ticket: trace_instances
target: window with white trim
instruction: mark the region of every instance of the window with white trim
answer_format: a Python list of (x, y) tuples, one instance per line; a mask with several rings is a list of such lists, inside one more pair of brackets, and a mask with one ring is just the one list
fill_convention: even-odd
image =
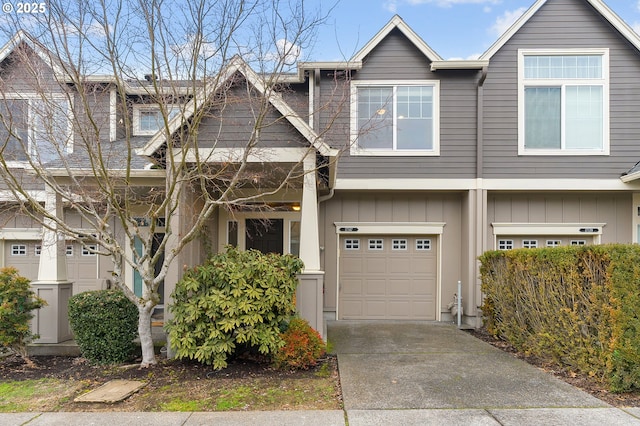
[(26, 256), (27, 254), (27, 248), (25, 244), (12, 244), (11, 249), (11, 255), (14, 256)]
[(351, 135), (352, 143), (351, 153), (355, 155), (439, 155), (439, 81), (430, 80), (414, 81), (395, 85), (385, 81), (363, 81), (352, 81)]
[(431, 240), (429, 239), (416, 239), (416, 250), (419, 251), (427, 251), (431, 250)]
[(368, 244), (368, 246), (369, 250), (376, 251), (383, 250), (383, 240), (381, 239), (369, 239)]
[(608, 49), (582, 49), (580, 50), (519, 50), (519, 155), (609, 155), (609, 66)]
[(523, 243), (523, 248), (537, 248), (538, 246), (538, 241), (536, 240), (523, 240), (522, 245)]
[(562, 240), (547, 240), (546, 243), (546, 247), (557, 247), (562, 245)]
[(570, 245), (575, 246), (582, 246), (586, 245), (586, 240), (571, 240), (570, 243)]
[[(165, 126), (163, 114), (159, 104), (144, 104), (140, 105), (134, 105), (133, 110), (133, 119), (134, 135), (153, 135)], [(180, 106), (171, 104), (165, 106), (166, 110), (167, 122), (180, 113)]]
[(498, 240), (498, 250), (510, 250), (514, 248), (514, 241), (512, 240)]
[(70, 257), (74, 255), (74, 249), (73, 245), (66, 245), (66, 251), (65, 249), (66, 256), (68, 256)]
[(402, 251), (407, 250), (408, 244), (407, 239), (393, 239), (392, 242), (392, 250), (397, 251)]
[(359, 250), (360, 246), (360, 240), (358, 239), (345, 239), (345, 249), (348, 250)]
[(97, 247), (94, 243), (89, 245), (83, 245), (81, 253), (82, 256), (96, 256)]
[(6, 141), (6, 147), (2, 153), (6, 161), (26, 162), (30, 158), (41, 163), (47, 163), (71, 152), (73, 148), (72, 139), (72, 125), (71, 116), (72, 112), (69, 100), (65, 94), (35, 94), (31, 93), (13, 94), (4, 94), (0, 102), (0, 140)]

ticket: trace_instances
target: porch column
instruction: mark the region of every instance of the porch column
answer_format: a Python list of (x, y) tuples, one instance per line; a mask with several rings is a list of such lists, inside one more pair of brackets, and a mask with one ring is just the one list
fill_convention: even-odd
[(300, 282), (297, 292), (296, 302), (299, 313), (304, 318), (324, 337), (323, 310), (323, 293), (324, 271), (320, 271), (320, 258), (319, 235), (315, 156), (309, 155), (304, 160), (304, 175), (301, 208), (301, 222), (300, 251), (299, 255), (304, 264), (304, 270), (299, 277)]
[[(41, 251), (39, 262), (38, 280), (30, 283), (36, 295), (48, 302), (46, 306), (35, 311), (35, 315), (32, 321), (32, 331), (40, 336), (34, 343), (57, 343), (72, 339), (68, 318), (68, 301), (72, 294), (72, 283), (67, 279), (66, 245), (64, 235), (57, 231), (57, 226), (54, 220), (44, 217), (44, 221)], [(48, 215), (63, 219), (63, 209), (60, 195), (47, 186), (45, 192), (45, 207)]]

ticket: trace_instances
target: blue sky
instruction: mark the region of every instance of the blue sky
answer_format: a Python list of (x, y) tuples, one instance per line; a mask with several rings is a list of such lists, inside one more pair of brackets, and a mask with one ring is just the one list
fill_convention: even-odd
[[(305, 52), (305, 56), (309, 55), (311, 60), (320, 61), (344, 60), (349, 58), (377, 33), (395, 14), (400, 15), (407, 24), (434, 50), (445, 59), (474, 59), (486, 50), (535, 0), (339, 0), (331, 13), (328, 24), (321, 29), (318, 35), (318, 42), (311, 51)], [(606, 4), (617, 14), (638, 32), (640, 28), (640, 0), (605, 0)], [(323, 0), (313, 0), (325, 10), (334, 2)]]

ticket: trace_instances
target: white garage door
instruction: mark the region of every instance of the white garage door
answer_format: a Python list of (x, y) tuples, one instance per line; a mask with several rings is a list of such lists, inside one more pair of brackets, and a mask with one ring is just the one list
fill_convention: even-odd
[(381, 235), (361, 236), (342, 236), (340, 240), (339, 293), (338, 310), (340, 319), (384, 319), (407, 320), (436, 320), (437, 286), (437, 245), (435, 236), (395, 236)]
[[(67, 242), (66, 250), (67, 268), (67, 272), (69, 281), (73, 282), (73, 294), (85, 291), (100, 289), (100, 282), (96, 279), (97, 273), (97, 256), (84, 248), (82, 245), (76, 242)], [(41, 243), (33, 241), (5, 241), (5, 266), (12, 266), (19, 270), (21, 275), (33, 281), (37, 280), (38, 276)]]

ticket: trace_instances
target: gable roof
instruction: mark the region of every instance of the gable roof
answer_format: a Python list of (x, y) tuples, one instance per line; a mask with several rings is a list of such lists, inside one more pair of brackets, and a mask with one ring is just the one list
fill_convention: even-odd
[(399, 15), (395, 15), (361, 50), (357, 52), (353, 58), (348, 62), (361, 62), (392, 30), (397, 29), (403, 33), (430, 61), (440, 61), (444, 60), (421, 39), (402, 19)]
[(640, 162), (637, 163), (628, 171), (624, 173), (623, 174), (620, 178), (623, 182), (627, 183), (640, 179)]
[[(168, 133), (172, 134), (179, 129), (183, 122), (189, 119), (196, 110), (200, 109), (217, 90), (224, 85), (237, 73), (242, 74), (247, 80), (252, 85), (262, 94), (268, 93), (268, 100), (321, 155), (333, 157), (337, 156), (338, 150), (332, 148), (326, 144), (310, 125), (305, 121), (285, 102), (280, 94), (273, 91), (267, 92), (267, 87), (263, 79), (243, 60), (238, 56), (234, 56), (218, 77), (217, 83), (199, 91), (192, 100), (188, 102), (184, 109), (185, 114), (179, 114), (171, 119), (168, 124)], [(139, 155), (150, 156), (165, 143), (167, 136), (167, 129), (162, 129), (153, 136), (145, 146), (136, 152)]]
[(61, 77), (65, 75), (64, 71), (67, 66), (58, 58), (54, 55), (38, 41), (24, 30), (19, 30), (5, 45), (0, 48), (0, 62), (4, 61), (10, 54), (14, 52), (16, 48), (22, 44), (25, 44), (31, 48), (46, 64), (52, 68), (56, 76)]
[[(640, 38), (630, 26), (626, 23), (601, 0), (582, 0), (588, 3), (599, 13), (637, 49), (640, 50)], [(530, 20), (541, 7), (550, 0), (537, 0), (495, 43), (478, 59), (483, 60), (489, 60)]]

